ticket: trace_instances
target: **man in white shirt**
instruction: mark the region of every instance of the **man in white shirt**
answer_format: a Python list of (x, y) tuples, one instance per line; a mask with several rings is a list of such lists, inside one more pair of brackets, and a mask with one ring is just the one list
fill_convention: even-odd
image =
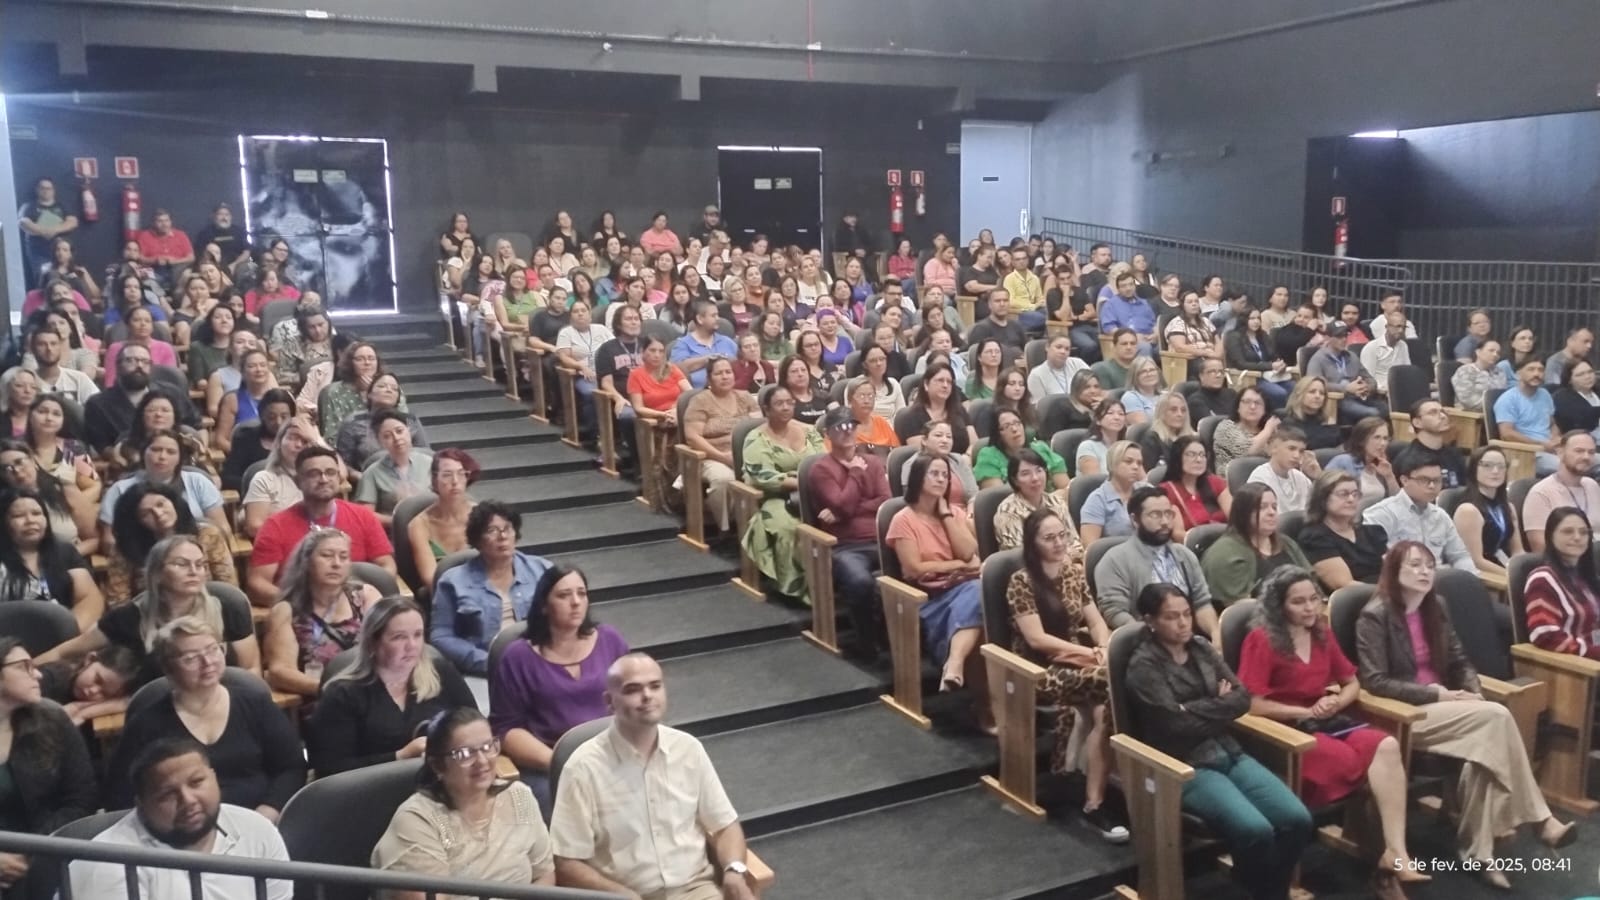
[(42, 392), (55, 394), (75, 402), (81, 407), (88, 399), (98, 393), (98, 389), (91, 378), (84, 373), (61, 365), (66, 351), (65, 341), (58, 333), (48, 328), (41, 328), (31, 335), (29, 342)]
[[(1396, 291), (1389, 291), (1380, 300), (1380, 314), (1367, 324), (1367, 331), (1375, 338), (1379, 336), (1385, 326), (1386, 317), (1393, 312), (1403, 312), (1403, 295)], [(1407, 339), (1414, 339), (1418, 337), (1414, 325), (1408, 321), (1405, 325), (1405, 331), (1403, 337)]]
[(1384, 527), (1391, 546), (1401, 541), (1418, 541), (1426, 545), (1438, 564), (1476, 573), (1477, 567), (1451, 516), (1435, 503), (1443, 486), (1443, 470), (1436, 455), (1418, 447), (1409, 447), (1398, 455), (1393, 466), (1402, 490), (1368, 508), (1362, 516), (1362, 523)]
[[(612, 726), (576, 749), (561, 771), (550, 829), (559, 885), (655, 900), (754, 900), (743, 830), (702, 745), (696, 738), (662, 724), (667, 698), (662, 671), (657, 662), (643, 653), (629, 653), (610, 665), (604, 697), (614, 717)], [(721, 869), (719, 888), (712, 858)]]
[(1387, 381), (1390, 368), (1397, 365), (1410, 365), (1409, 346), (1405, 338), (1408, 323), (1404, 314), (1398, 311), (1385, 313), (1382, 319), (1385, 328), (1371, 341), (1363, 345), (1360, 354), (1361, 365), (1373, 376), (1376, 390), (1381, 394), (1388, 395)]
[(1047, 346), (1045, 361), (1032, 369), (1027, 380), (1030, 395), (1036, 403), (1046, 396), (1068, 394), (1072, 379), (1078, 372), (1090, 368), (1086, 362), (1071, 355), (1072, 344), (1067, 334), (1058, 334), (1051, 337)]
[(1301, 469), (1306, 442), (1304, 432), (1292, 426), (1280, 425), (1273, 433), (1268, 446), (1268, 461), (1257, 467), (1249, 476), (1248, 482), (1265, 484), (1275, 492), (1281, 513), (1306, 512), (1313, 486), (1311, 480)]
[[(193, 852), (210, 855), (289, 861), (285, 845), (275, 827), (256, 811), (221, 803), (219, 784), (204, 747), (190, 738), (163, 739), (142, 749), (129, 770), (135, 791), (135, 808), (115, 824), (94, 838), (95, 843)], [(74, 900), (123, 900), (130, 896), (125, 867), (120, 864), (80, 861), (70, 864), (70, 883)], [(137, 868), (138, 896), (148, 898), (190, 898), (189, 873), (184, 869)], [(205, 873), (200, 878), (202, 900), (233, 900), (257, 896), (253, 878)], [(291, 900), (294, 884), (286, 880), (268, 880), (265, 895), (270, 900)]]

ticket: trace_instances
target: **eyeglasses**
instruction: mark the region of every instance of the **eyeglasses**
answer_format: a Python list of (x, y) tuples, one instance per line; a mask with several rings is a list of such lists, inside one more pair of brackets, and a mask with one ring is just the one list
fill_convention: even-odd
[(501, 742), (497, 739), (493, 739), (480, 745), (454, 748), (448, 751), (446, 756), (451, 762), (462, 766), (469, 765), (475, 757), (481, 756), (486, 759), (495, 759), (501, 754)]
[(485, 529), (485, 535), (492, 537), (504, 537), (514, 535), (515, 531), (514, 526), (508, 525), (502, 525), (498, 526), (492, 526)]
[(220, 660), (225, 656), (222, 644), (215, 643), (203, 649), (177, 654), (171, 658), (174, 663), (184, 668), (192, 668), (207, 660)]
[(1042, 542), (1053, 544), (1061, 544), (1067, 542), (1067, 535), (1065, 531), (1060, 532), (1048, 533), (1042, 533), (1038, 535), (1038, 539)]
[(1185, 451), (1182, 455), (1183, 460), (1200, 460), (1202, 461), (1206, 459), (1206, 452), (1202, 449), (1192, 451)]
[(1505, 470), (1507, 466), (1506, 462), (1502, 461), (1480, 460), (1478, 468), (1488, 470)]
[(204, 559), (195, 559), (173, 558), (166, 561), (165, 565), (169, 568), (183, 571), (194, 572), (202, 572), (206, 570), (208, 562)]
[(1438, 487), (1442, 485), (1442, 477), (1425, 477), (1412, 475), (1406, 476), (1409, 481), (1412, 481), (1424, 487)]
[(1345, 488), (1332, 491), (1332, 496), (1336, 499), (1345, 500), (1354, 499), (1360, 496), (1361, 492), (1359, 488)]
[(18, 666), (22, 667), (25, 673), (30, 675), (37, 674), (39, 669), (30, 657), (29, 659), (17, 660), (9, 662), (0, 663), (0, 668), (4, 668), (14, 666)]

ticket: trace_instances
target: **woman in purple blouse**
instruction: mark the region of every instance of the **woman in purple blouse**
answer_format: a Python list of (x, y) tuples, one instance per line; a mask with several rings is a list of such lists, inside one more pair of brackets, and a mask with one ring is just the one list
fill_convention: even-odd
[(555, 564), (545, 571), (535, 590), (522, 638), (506, 648), (490, 678), (491, 727), (502, 742), (504, 754), (517, 764), (547, 820), (551, 810), (548, 770), (557, 739), (572, 727), (608, 715), (604, 694), (607, 671), (614, 661), (629, 652), (628, 644), (615, 628), (591, 620), (586, 577), (579, 569)]

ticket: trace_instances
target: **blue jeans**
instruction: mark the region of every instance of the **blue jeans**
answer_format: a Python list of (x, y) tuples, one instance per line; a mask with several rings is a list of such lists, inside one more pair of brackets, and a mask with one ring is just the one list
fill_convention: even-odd
[(1270, 411), (1276, 411), (1282, 409), (1286, 404), (1293, 387), (1293, 381), (1274, 382), (1258, 378), (1255, 382), (1255, 386), (1261, 392)]
[(579, 433), (581, 438), (593, 438), (596, 434), (596, 423), (595, 406), (593, 395), (598, 389), (597, 383), (582, 377), (576, 377), (574, 381), (579, 425)]
[(1091, 324), (1073, 324), (1069, 330), (1069, 339), (1075, 356), (1088, 362), (1096, 362), (1101, 361), (1098, 326)]
[(1300, 855), (1313, 836), (1313, 822), (1308, 810), (1286, 785), (1253, 758), (1242, 754), (1229, 760), (1223, 769), (1195, 766), (1195, 778), (1183, 786), (1181, 804), (1183, 810), (1200, 818), (1227, 843), (1234, 859), (1234, 878), (1257, 900), (1284, 900)]
[(1037, 333), (1042, 334), (1045, 330), (1047, 317), (1045, 312), (1041, 310), (1030, 310), (1019, 314), (1017, 319), (1027, 333)]
[(1536, 477), (1542, 478), (1554, 473), (1559, 467), (1559, 458), (1550, 452), (1540, 451), (1536, 453), (1535, 464), (1535, 473)]
[(1342, 422), (1353, 423), (1367, 417), (1378, 417), (1387, 420), (1388, 416), (1388, 411), (1385, 403), (1375, 397), (1365, 401), (1348, 394), (1339, 401), (1338, 406), (1339, 417)]
[(848, 615), (855, 631), (858, 644), (864, 648), (876, 648), (881, 628), (878, 623), (880, 607), (877, 602), (876, 574), (879, 567), (877, 544), (866, 542), (836, 544), (833, 553), (833, 577), (838, 604)]

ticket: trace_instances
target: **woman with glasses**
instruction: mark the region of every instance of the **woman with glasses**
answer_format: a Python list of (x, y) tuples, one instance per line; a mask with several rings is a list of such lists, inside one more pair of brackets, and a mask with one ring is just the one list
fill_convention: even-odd
[(433, 584), (438, 561), (447, 555), (467, 549), (466, 526), (468, 517), (476, 501), (467, 491), (476, 481), (482, 469), (466, 451), (451, 447), (434, 455), (430, 468), (431, 488), (436, 500), (411, 519), (407, 526), (415, 565), (422, 585)]
[[(93, 813), (99, 806), (96, 773), (81, 731), (61, 707), (43, 697), (40, 671), (18, 638), (0, 636), (0, 827), (7, 831), (45, 835), (70, 822)], [(41, 891), (28, 891), (29, 858), (20, 854), (0, 853), (0, 896), (22, 898), (48, 896)], [(54, 860), (42, 863), (40, 871), (51, 871)]]
[(1329, 469), (1316, 479), (1308, 505), (1305, 523), (1297, 539), (1322, 588), (1329, 593), (1354, 583), (1377, 583), (1388, 541), (1387, 532), (1382, 526), (1360, 522), (1358, 512), (1361, 499), (1361, 487), (1355, 476), (1347, 471)]
[(1189, 530), (1204, 524), (1221, 524), (1227, 522), (1233, 499), (1226, 482), (1220, 477), (1211, 473), (1209, 456), (1203, 443), (1195, 435), (1184, 435), (1174, 441), (1168, 449), (1163, 477), (1159, 484), (1179, 513), (1173, 527), (1172, 540), (1182, 542)]
[(129, 601), (111, 607), (93, 628), (39, 656), (41, 665), (61, 659), (75, 660), (113, 644), (128, 648), (140, 658), (138, 687), (162, 675), (159, 657), (153, 652), (158, 629), (179, 617), (192, 616), (206, 623), (222, 640), (226, 664), (260, 673), (260, 654), (248, 605), (225, 603), (207, 591), (208, 561), (197, 537), (179, 534), (160, 540), (147, 556), (145, 582), (148, 588)]
[(1509, 560), (1523, 551), (1520, 516), (1508, 496), (1507, 459), (1502, 450), (1492, 447), (1477, 449), (1468, 465), (1466, 496), (1453, 513), (1454, 523), (1474, 561), (1478, 571), (1504, 574)]
[(997, 407), (990, 412), (992, 441), (977, 452), (973, 470), (981, 489), (1005, 484), (1011, 461), (1024, 449), (1030, 450), (1045, 463), (1051, 487), (1064, 492), (1068, 482), (1065, 461), (1042, 439), (1029, 440), (1025, 424), (1021, 416), (1014, 410)]
[(90, 572), (88, 564), (72, 545), (58, 540), (52, 530), (44, 501), (37, 493), (25, 490), (0, 493), (0, 520), (6, 540), (0, 544), (0, 603), (44, 601), (58, 604), (72, 611), (80, 632), (92, 628), (104, 612), (105, 601)]
[[(1456, 829), (1462, 857), (1483, 863), (1496, 858), (1495, 843), (1525, 824), (1539, 824), (1538, 839), (1549, 848), (1568, 847), (1577, 837), (1576, 823), (1561, 823), (1550, 812), (1531, 767), (1517, 724), (1506, 706), (1484, 699), (1477, 671), (1466, 654), (1436, 590), (1436, 559), (1420, 541), (1400, 541), (1387, 552), (1375, 597), (1361, 613), (1356, 632), (1361, 686), (1375, 695), (1417, 706), (1423, 717), (1411, 724), (1412, 748), (1463, 762), (1456, 791), (1461, 812)], [(1483, 864), (1478, 870), (1485, 881), (1501, 890), (1511, 887), (1503, 870)]]
[(374, 869), (496, 882), (511, 885), (555, 885), (555, 868), (550, 836), (530, 788), (520, 782), (500, 779), (495, 768), (502, 747), (484, 716), (474, 708), (452, 709), (429, 723), (417, 791), (401, 803), (372, 852), (370, 863)]
[(182, 616), (162, 626), (155, 635), (152, 652), (160, 662), (172, 692), (130, 716), (107, 769), (108, 805), (112, 809), (131, 807), (136, 791), (128, 776), (132, 758), (143, 748), (164, 738), (191, 737), (206, 747), (219, 783), (222, 802), (254, 810), (275, 823), (288, 798), (305, 784), (306, 764), (292, 726), (274, 703), (269, 689), (253, 677), (237, 686), (223, 684), (226, 652), (218, 631), (202, 617)]
[(352, 665), (328, 678), (306, 728), (308, 758), (313, 769), (321, 776), (400, 759), (415, 759), (423, 755), (425, 741), (420, 732), (429, 720), (455, 707), (477, 707), (472, 692), (456, 669), (427, 649), (422, 610), (407, 597), (388, 597), (366, 609)]
[(488, 675), (488, 650), (493, 639), (503, 627), (526, 620), (539, 579), (550, 566), (549, 560), (517, 550), (521, 529), (521, 516), (501, 501), (487, 500), (476, 505), (469, 514), (466, 525), (467, 542), (479, 555), (438, 575), (433, 594), (429, 641), (464, 674)]

